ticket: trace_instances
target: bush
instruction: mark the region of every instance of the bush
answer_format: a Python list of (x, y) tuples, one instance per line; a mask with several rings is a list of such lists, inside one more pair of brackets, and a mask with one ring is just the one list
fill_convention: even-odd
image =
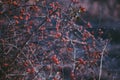
[[(97, 38), (93, 35), (95, 35), (94, 31), (87, 30), (92, 28), (92, 26), (89, 21), (84, 20), (84, 13), (86, 13), (86, 9), (79, 5), (81, 4), (76, 0), (72, 0), (69, 5), (64, 5), (64, 2), (51, 0), (33, 0), (35, 1), (29, 0), (20, 0), (6, 0), (8, 1), (3, 0), (2, 2), (1, 0), (1, 6), (2, 8), (0, 12), (0, 17), (1, 15), (0, 21), (1, 25), (0, 30), (0, 46), (1, 50), (0, 55), (0, 75), (2, 75), (0, 78), (2, 80), (57, 80), (71, 80), (86, 79), (91, 76), (93, 79), (97, 74), (100, 60), (105, 50), (104, 45), (105, 47), (107, 43), (99, 37), (100, 38)], [(99, 35), (102, 35), (103, 33), (101, 29), (99, 29), (98, 32)], [(82, 22), (79, 24), (75, 23), (79, 20)]]

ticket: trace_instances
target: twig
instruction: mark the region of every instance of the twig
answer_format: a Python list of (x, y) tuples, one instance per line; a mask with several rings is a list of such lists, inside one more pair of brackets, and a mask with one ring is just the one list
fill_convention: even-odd
[(8, 77), (13, 76), (25, 76), (27, 74), (25, 73), (21, 74), (7, 74)]
[(103, 57), (105, 50), (107, 46), (107, 42), (106, 45), (105, 45), (103, 50), (101, 54), (100, 67), (99, 76), (99, 80), (101, 80), (102, 68), (103, 63), (102, 60), (103, 62)]
[(75, 63), (76, 59), (76, 49), (72, 40), (71, 39), (71, 43), (74, 49), (73, 54), (74, 63), (73, 64), (73, 73), (75, 70), (75, 68), (76, 64), (75, 66), (76, 62)]

